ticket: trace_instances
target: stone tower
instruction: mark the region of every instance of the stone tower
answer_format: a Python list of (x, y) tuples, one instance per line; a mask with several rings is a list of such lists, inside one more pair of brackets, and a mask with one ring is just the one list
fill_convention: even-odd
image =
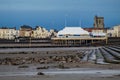
[(96, 16), (94, 18), (94, 28), (104, 28), (104, 17), (100, 17)]

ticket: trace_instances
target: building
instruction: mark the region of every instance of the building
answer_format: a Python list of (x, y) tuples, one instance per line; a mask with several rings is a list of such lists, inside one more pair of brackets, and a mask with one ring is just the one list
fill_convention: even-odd
[(57, 35), (58, 31), (54, 29), (50, 29), (50, 38), (57, 37)]
[(110, 37), (115, 37), (115, 32), (113, 28), (109, 29), (107, 29), (107, 36)]
[(96, 16), (94, 18), (94, 26), (93, 24), (94, 28), (104, 28), (104, 17), (100, 17)]
[(101, 36), (95, 37), (91, 36), (89, 32), (85, 30), (80, 27), (66, 27), (62, 30), (61, 30), (57, 33), (57, 37), (56, 38), (52, 38), (53, 45), (54, 44), (58, 46), (79, 46), (86, 45), (90, 45), (94, 43), (99, 42), (100, 43), (101, 42), (105, 44), (106, 43), (107, 45), (107, 38), (105, 34), (99, 34), (103, 36)]
[(31, 35), (32, 29), (33, 28), (27, 25), (24, 25), (20, 27), (19, 33), (19, 37), (30, 37)]
[(50, 32), (46, 29), (42, 27), (38, 26), (35, 27), (37, 28), (33, 28), (27, 25), (24, 25), (20, 27), (20, 30), (16, 30), (15, 28), (10, 28), (4, 27), (0, 28), (0, 38), (3, 39), (18, 39), (27, 38), (25, 39), (30, 38), (51, 38), (51, 36), (54, 37), (56, 36), (56, 34), (55, 30), (50, 30)]
[(115, 37), (120, 37), (120, 25), (116, 26), (114, 26)]
[(35, 26), (37, 27), (33, 30), (32, 37), (35, 38), (49, 38), (50, 36), (50, 35), (49, 31), (42, 27), (38, 26)]
[(115, 26), (112, 28), (107, 30), (108, 37), (120, 37), (120, 25), (116, 26)]
[(11, 39), (9, 40), (15, 39), (16, 35), (17, 36), (19, 35), (16, 33), (18, 33), (15, 28), (11, 28), (3, 27), (1, 28), (0, 29), (0, 39)]
[(107, 28), (104, 28), (104, 17), (100, 17), (96, 16), (94, 18), (94, 25), (93, 26), (95, 27), (91, 28), (85, 28), (83, 29), (89, 32), (91, 36), (98, 37), (105, 37), (107, 32)]
[(98, 37), (102, 36), (100, 37), (105, 36), (106, 36), (107, 30), (107, 28), (82, 28), (87, 31), (91, 34), (96, 37), (98, 36)]
[(89, 36), (89, 32), (84, 30), (80, 27), (65, 27), (64, 29), (58, 32), (57, 37), (67, 38), (80, 37), (86, 37), (87, 36), (88, 37)]

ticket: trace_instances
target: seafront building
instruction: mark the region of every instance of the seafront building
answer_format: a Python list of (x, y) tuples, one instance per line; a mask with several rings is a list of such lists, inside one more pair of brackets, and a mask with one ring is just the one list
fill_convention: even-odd
[(116, 26), (115, 26), (112, 28), (107, 30), (108, 37), (120, 37), (120, 25)]
[(37, 39), (43, 38), (47, 38), (56, 37), (57, 33), (58, 32), (53, 29), (49, 29), (51, 30), (49, 31), (43, 27), (37, 26), (35, 27), (37, 28), (33, 28), (27, 25), (24, 25), (20, 27), (20, 30), (16, 30), (15, 28), (10, 28), (4, 27), (0, 28), (0, 39), (8, 39), (12, 40), (10, 39), (24, 38), (31, 38), (29, 37)]
[(49, 38), (50, 36), (50, 35), (49, 31), (42, 27), (38, 26), (35, 26), (37, 27), (33, 30), (31, 31), (33, 31), (31, 36), (33, 37), (31, 38)]
[(97, 37), (98, 35), (98, 37), (102, 36), (106, 36), (107, 30), (107, 28), (104, 28), (104, 17), (100, 17), (96, 16), (94, 18), (94, 22), (93, 26), (95, 27), (91, 28), (84, 28), (84, 30), (88, 31), (91, 35)]
[(20, 32), (15, 29), (16, 28), (11, 28), (3, 27), (1, 28), (0, 29), (0, 39), (10, 39), (10, 40), (15, 38), (15, 37), (20, 35), (18, 33)]
[(84, 30), (80, 27), (66, 27), (62, 30), (61, 30), (57, 33), (57, 37), (62, 38), (72, 38), (85, 37), (89, 37), (89, 32)]
[(115, 36), (116, 37), (120, 37), (120, 25), (112, 27), (114, 28)]
[(96, 37), (99, 37), (103, 35), (104, 37), (106, 35), (107, 31), (107, 29), (105, 28), (82, 28), (87, 31), (92, 35)]
[(54, 29), (50, 29), (50, 38), (57, 37), (57, 35), (58, 31)]
[(120, 25), (116, 26), (115, 26), (112, 28), (111, 29), (105, 28), (104, 19), (104, 17), (95, 16), (94, 19), (93, 27), (89, 28), (75, 27), (65, 27), (63, 30), (57, 31), (53, 29), (49, 29), (51, 30), (49, 31), (45, 28), (40, 26), (36, 26), (35, 28), (30, 27), (32, 26), (25, 25), (21, 26), (20, 29), (21, 30), (17, 30), (14, 28), (10, 28), (4, 27), (0, 28), (0, 39), (10, 39), (25, 38), (33, 38), (37, 39), (42, 38), (68, 38), (66, 39), (71, 38), (84, 38), (95, 37), (94, 40), (97, 37), (106, 37), (104, 36), (111, 37), (120, 37)]
[(53, 35), (54, 35), (55, 37), (56, 33), (54, 30), (50, 30), (50, 33), (46, 28), (39, 26), (37, 26), (34, 28), (31, 27), (26, 25), (22, 25), (24, 26), (21, 26), (20, 30), (19, 37), (25, 37), (38, 38), (36, 39), (43, 38), (50, 38), (52, 34)]
[(33, 28), (27, 25), (24, 25), (20, 27), (19, 33), (19, 37), (30, 37), (31, 35), (32, 29)]
[(108, 44), (107, 43), (107, 33), (106, 35), (107, 30), (108, 29), (104, 28), (104, 17), (100, 17), (96, 16), (94, 18), (94, 22), (93, 26), (94, 26), (93, 28), (89, 28), (75, 27), (65, 27), (63, 30), (59, 31), (56, 38), (52, 38), (53, 42), (53, 44), (64, 46), (80, 46), (84, 44), (87, 45), (92, 44), (97, 42), (101, 43), (100, 42)]
[(100, 32), (98, 37), (98, 34), (92, 34), (85, 30), (80, 27), (66, 27), (62, 30), (61, 30), (57, 33), (57, 37), (56, 38), (52, 38), (53, 45), (54, 44), (60, 46), (80, 46), (84, 44), (85, 45), (90, 45), (97, 42), (101, 42), (99, 41), (106, 43), (107, 45), (107, 39), (106, 34), (101, 33), (100, 35)]

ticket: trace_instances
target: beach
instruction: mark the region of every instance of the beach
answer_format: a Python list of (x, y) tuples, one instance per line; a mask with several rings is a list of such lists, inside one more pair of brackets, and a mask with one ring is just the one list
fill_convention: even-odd
[[(60, 79), (67, 80), (107, 80), (118, 80), (120, 77), (120, 66), (119, 64), (107, 63), (96, 64), (96, 60), (92, 60), (94, 59), (94, 49), (96, 49), (99, 47), (82, 47), (80, 48), (30, 48), (25, 48), (17, 49), (19, 48), (7, 49), (1, 49), (0, 52), (0, 80), (62, 80)], [(85, 56), (86, 54), (84, 53), (89, 53), (89, 57), (87, 59)], [(92, 54), (90, 53), (88, 52), (92, 52)], [(41, 74), (38, 74), (39, 73)]]

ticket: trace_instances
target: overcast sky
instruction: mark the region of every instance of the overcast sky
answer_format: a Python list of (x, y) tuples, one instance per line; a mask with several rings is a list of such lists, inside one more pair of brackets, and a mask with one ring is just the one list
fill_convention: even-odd
[(66, 26), (74, 26), (89, 27), (93, 27), (93, 19), (95, 15), (102, 16), (105, 18), (105, 26), (107, 27), (111, 27), (115, 25), (119, 25), (120, 23), (120, 0), (0, 0), (0, 26), (8, 26), (13, 27), (15, 26), (19, 28), (19, 26), (26, 24), (34, 27), (37, 25), (43, 26), (44, 27), (48, 29), (53, 28), (57, 29), (61, 29), (64, 28), (65, 24), (65, 18), (67, 23)]

